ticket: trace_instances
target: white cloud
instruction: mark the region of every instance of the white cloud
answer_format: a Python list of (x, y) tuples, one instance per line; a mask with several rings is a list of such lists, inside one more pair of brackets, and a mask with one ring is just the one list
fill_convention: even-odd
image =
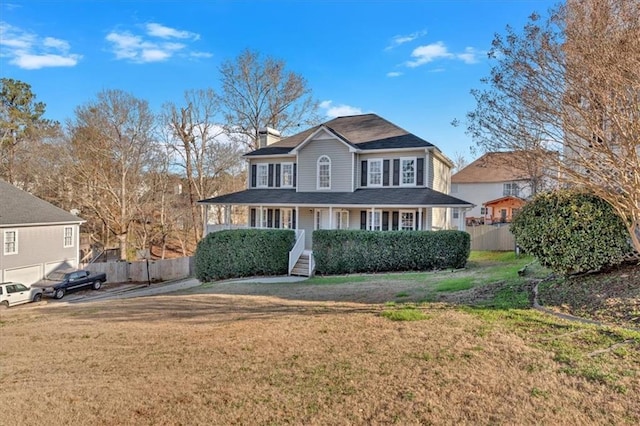
[(415, 59), (406, 63), (407, 66), (413, 68), (433, 61), (437, 59), (454, 57), (454, 55), (450, 53), (442, 41), (438, 41), (438, 42), (427, 45), (420, 46), (414, 49), (410, 56)]
[(160, 62), (165, 61), (178, 54), (196, 59), (201, 58), (208, 58), (214, 55), (207, 52), (188, 52), (188, 45), (183, 42), (168, 41), (171, 39), (178, 39), (186, 41), (193, 41), (198, 40), (200, 36), (195, 33), (175, 29), (156, 23), (150, 23), (146, 25), (146, 34), (137, 35), (127, 31), (112, 31), (106, 36), (106, 40), (111, 43), (112, 50), (117, 59), (126, 60), (136, 63), (143, 63)]
[(30, 70), (50, 67), (70, 67), (75, 66), (82, 57), (81, 55), (70, 53), (71, 46), (67, 41), (52, 37), (46, 37), (42, 38), (35, 34), (14, 26), (8, 24), (4, 22), (0, 22), (0, 45), (2, 48), (2, 53), (0, 56), (12, 58), (8, 62), (21, 68)]
[(341, 116), (357, 115), (364, 113), (360, 108), (342, 104), (333, 106), (333, 101), (328, 100), (326, 101), (322, 101), (319, 106), (323, 109), (326, 109), (326, 116), (333, 118)]
[(468, 64), (474, 64), (479, 62), (478, 55), (479, 52), (474, 48), (472, 47), (466, 47), (464, 53), (460, 53), (456, 55), (458, 59), (459, 59)]
[(386, 75), (391, 78), (399, 77), (400, 76), (404, 74), (402, 72), (398, 72), (394, 71), (392, 72), (388, 72)]
[(408, 35), (397, 35), (392, 38), (389, 44), (384, 50), (390, 50), (396, 47), (401, 45), (412, 41), (427, 34), (427, 30), (421, 30)]
[(173, 28), (167, 27), (157, 23), (150, 23), (146, 25), (147, 30), (147, 34), (154, 37), (165, 38), (171, 38), (190, 39), (197, 40), (201, 37), (198, 34), (187, 31), (178, 30)]

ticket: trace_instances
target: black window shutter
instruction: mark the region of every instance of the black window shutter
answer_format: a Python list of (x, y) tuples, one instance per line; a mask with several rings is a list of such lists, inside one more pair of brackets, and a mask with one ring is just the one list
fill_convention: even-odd
[(393, 162), (393, 183), (394, 187), (399, 185), (400, 167), (400, 160), (398, 159), (394, 159)]
[(399, 213), (398, 211), (394, 211), (392, 214), (392, 229), (394, 230), (398, 230), (399, 228)]
[(281, 166), (278, 162), (275, 167), (275, 187), (280, 187), (281, 185)]
[(280, 228), (280, 209), (275, 209), (274, 217), (275, 217), (274, 223), (274, 227), (276, 228)]
[(274, 169), (273, 164), (269, 164), (268, 167), (268, 185), (269, 187), (273, 187), (274, 183)]
[(361, 186), (365, 187), (366, 185), (367, 187), (367, 161), (365, 160), (361, 162)]
[(362, 230), (366, 230), (367, 229), (366, 226), (367, 212), (366, 210), (362, 210), (361, 212), (361, 216), (360, 221), (361, 221), (360, 225), (360, 229)]
[(420, 186), (424, 185), (424, 158), (418, 158), (417, 161), (417, 168), (416, 185)]
[(383, 186), (389, 186), (389, 171), (390, 161), (388, 160), (383, 160)]
[(254, 163), (251, 167), (251, 187), (256, 187), (257, 177), (257, 165), (255, 164)]
[(268, 209), (267, 218), (267, 226), (268, 228), (272, 228), (273, 226), (273, 209)]
[(389, 228), (389, 212), (387, 211), (383, 211), (382, 214), (382, 229), (383, 231), (387, 231)]
[(296, 187), (297, 177), (297, 165), (295, 162), (293, 165), (293, 187)]
[(251, 208), (250, 211), (250, 225), (251, 227), (255, 227), (256, 225), (256, 210), (255, 208)]
[[(296, 211), (294, 208), (292, 211), (292, 225), (293, 229), (296, 229)], [(294, 166), (294, 171), (295, 169), (295, 164)]]

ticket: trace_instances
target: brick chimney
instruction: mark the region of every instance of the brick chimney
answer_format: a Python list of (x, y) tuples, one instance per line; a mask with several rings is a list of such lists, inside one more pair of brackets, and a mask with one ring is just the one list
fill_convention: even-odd
[(259, 135), (259, 148), (263, 148), (279, 141), (281, 138), (280, 132), (276, 130), (269, 127), (265, 127), (267, 128), (260, 129), (258, 133)]

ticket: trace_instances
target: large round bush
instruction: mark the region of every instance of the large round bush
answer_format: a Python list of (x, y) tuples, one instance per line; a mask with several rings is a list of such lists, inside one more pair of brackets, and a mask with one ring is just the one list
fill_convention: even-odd
[(521, 210), (512, 223), (511, 230), (519, 246), (536, 257), (540, 263), (558, 273), (569, 274), (598, 270), (605, 266), (618, 264), (622, 262), (624, 255), (630, 251), (630, 246), (627, 231), (623, 222), (610, 205), (598, 197), (590, 194), (575, 191), (563, 190), (538, 195)]

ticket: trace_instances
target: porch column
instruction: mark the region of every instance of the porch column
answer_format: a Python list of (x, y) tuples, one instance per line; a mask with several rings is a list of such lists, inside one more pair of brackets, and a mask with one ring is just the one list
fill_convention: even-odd
[(258, 220), (259, 222), (258, 228), (262, 228), (263, 226), (263, 216), (264, 212), (263, 210), (263, 206), (259, 206), (259, 212), (260, 212)]
[(298, 230), (299, 228), (299, 223), (300, 219), (299, 214), (299, 206), (296, 206), (295, 211), (296, 218), (295, 225), (295, 229)]
[(373, 205), (371, 208), (371, 217), (369, 225), (370, 225), (369, 228), (371, 230), (375, 230), (375, 208)]
[(329, 229), (333, 229), (332, 216), (332, 206), (329, 206)]
[(422, 230), (423, 226), (422, 219), (422, 210), (424, 210), (420, 207), (418, 210), (418, 230)]
[(225, 208), (225, 223), (230, 230), (231, 227), (231, 205), (226, 205)]
[(203, 219), (204, 217), (203, 226), (203, 232), (202, 237), (206, 236), (208, 232), (208, 216), (209, 206), (208, 204), (204, 204), (202, 205), (203, 213)]

